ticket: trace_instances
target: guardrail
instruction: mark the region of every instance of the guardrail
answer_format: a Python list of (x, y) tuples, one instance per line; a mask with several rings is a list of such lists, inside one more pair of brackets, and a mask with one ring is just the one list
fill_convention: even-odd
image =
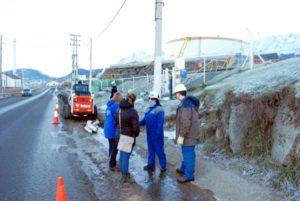
[(21, 93), (20, 92), (16, 92), (14, 93), (4, 93), (0, 94), (0, 99), (6, 98), (9, 97), (21, 95)]

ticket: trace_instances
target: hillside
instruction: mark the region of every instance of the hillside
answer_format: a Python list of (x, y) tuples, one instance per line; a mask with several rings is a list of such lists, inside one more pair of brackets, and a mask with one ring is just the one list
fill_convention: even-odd
[[(17, 74), (21, 75), (22, 77), (22, 73), (25, 81), (25, 82), (30, 81), (39, 81), (48, 82), (52, 80), (60, 81), (64, 81), (66, 79), (71, 77), (71, 73), (65, 76), (57, 78), (46, 75), (37, 70), (21, 68), (22, 69), (16, 69)], [(89, 70), (83, 69), (78, 69), (78, 74), (81, 75), (86, 75), (88, 78), (89, 76)], [(104, 69), (95, 69), (91, 72), (93, 72), (93, 74), (99, 74)], [(14, 72), (11, 70), (9, 71), (5, 71), (2, 73), (6, 74), (5, 73), (11, 74)]]

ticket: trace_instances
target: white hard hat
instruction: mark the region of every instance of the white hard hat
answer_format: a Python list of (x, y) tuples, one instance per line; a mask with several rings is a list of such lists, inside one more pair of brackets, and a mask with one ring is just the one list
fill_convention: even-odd
[(151, 91), (149, 94), (149, 98), (154, 98), (158, 99), (159, 96), (157, 92), (155, 91)]
[(115, 83), (115, 81), (112, 81), (111, 84), (114, 85)]
[(175, 88), (174, 93), (176, 93), (182, 91), (187, 91), (187, 88), (183, 85), (185, 84), (178, 84)]

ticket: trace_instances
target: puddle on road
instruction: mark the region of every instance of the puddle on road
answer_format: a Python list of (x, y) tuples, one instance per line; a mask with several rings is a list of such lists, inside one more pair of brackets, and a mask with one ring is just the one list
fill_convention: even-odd
[(82, 170), (89, 180), (89, 186), (93, 186), (93, 190), (99, 200), (128, 200), (132, 201), (145, 200), (158, 200), (162, 201), (166, 200), (170, 200), (174, 201), (179, 200), (215, 200), (209, 192), (201, 190), (196, 186), (190, 183), (186, 184), (178, 184), (176, 180), (176, 176), (174, 171), (174, 167), (168, 167), (167, 172), (161, 174), (158, 166), (155, 172), (151, 173), (142, 169), (147, 162), (147, 158), (146, 151), (136, 146), (131, 156), (130, 161), (129, 170), (132, 177), (136, 182), (132, 184), (125, 184), (121, 183), (121, 172), (110, 172), (108, 165), (109, 160), (108, 155), (108, 142), (103, 133), (103, 129), (100, 128), (97, 134), (92, 134), (86, 133), (82, 128), (86, 121), (65, 121), (66, 125), (63, 127), (67, 133), (61, 133), (70, 140), (68, 140), (72, 145), (67, 147), (60, 145), (55, 145), (54, 148), (59, 151), (64, 151), (70, 153), (75, 153), (81, 163)]

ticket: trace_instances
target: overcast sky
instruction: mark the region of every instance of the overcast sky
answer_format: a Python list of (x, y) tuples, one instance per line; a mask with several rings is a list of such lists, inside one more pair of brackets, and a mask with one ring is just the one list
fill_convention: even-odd
[[(78, 54), (79, 68), (89, 69), (89, 43), (91, 36), (93, 39), (93, 69), (103, 68), (116, 63), (121, 59), (128, 56), (134, 52), (144, 51), (154, 53), (155, 29), (154, 13), (155, 7), (155, 0), (127, 0), (121, 11), (109, 28), (100, 37), (96, 37), (108, 24), (121, 6), (125, 0), (0, 0), (0, 33), (3, 37), (2, 64), (2, 71), (13, 69), (13, 41), (15, 37), (17, 42), (16, 53), (16, 68), (31, 68), (40, 70), (44, 74), (57, 77), (65, 75), (71, 72), (71, 61), (72, 49), (70, 45), (70, 34), (81, 34), (81, 40)], [(191, 0), (165, 0), (163, 11), (163, 43), (177, 38), (191, 36), (218, 36), (249, 40), (248, 27), (255, 35), (255, 39), (272, 35), (277, 35), (291, 33), (300, 33), (299, 21), (300, 17), (299, 7), (296, 0)]]

